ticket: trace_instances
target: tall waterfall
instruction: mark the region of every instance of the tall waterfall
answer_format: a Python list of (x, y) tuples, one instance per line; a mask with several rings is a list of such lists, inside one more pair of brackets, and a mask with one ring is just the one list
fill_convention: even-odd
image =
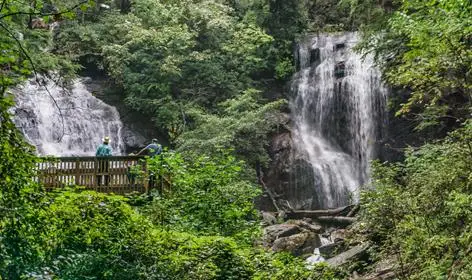
[(34, 80), (30, 80), (23, 85), (13, 90), (16, 105), (13, 109), (14, 121), (16, 125), (23, 133), (28, 142), (37, 147), (38, 154), (43, 155), (68, 156), (94, 156), (96, 147), (101, 143), (103, 136), (110, 136), (114, 156), (124, 153), (124, 145), (121, 134), (123, 125), (116, 109), (106, 104), (92, 95), (81, 80), (75, 80), (69, 90), (50, 82), (46, 83), (48, 90), (43, 86), (38, 85)]
[(293, 135), (295, 151), (305, 164), (294, 164), (294, 174), (300, 178), (293, 179), (296, 189), (309, 188), (298, 195), (298, 208), (331, 208), (346, 205), (356, 201), (359, 187), (369, 179), (369, 161), (376, 156), (376, 144), (380, 138), (385, 117), (387, 90), (382, 84), (379, 70), (375, 69), (371, 57), (363, 58), (352, 50), (357, 41), (357, 33), (344, 33), (337, 35), (320, 35), (307, 38), (299, 44), (297, 58), (300, 71), (296, 74), (292, 83), (292, 94), (291, 106), (295, 127)]

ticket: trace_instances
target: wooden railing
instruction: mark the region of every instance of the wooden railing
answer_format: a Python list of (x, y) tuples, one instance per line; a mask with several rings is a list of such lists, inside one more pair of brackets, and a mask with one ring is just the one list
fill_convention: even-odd
[(131, 156), (115, 156), (111, 157), (71, 157), (43, 158), (41, 162), (37, 164), (37, 176), (35, 179), (44, 186), (47, 190), (51, 190), (67, 186), (82, 186), (88, 189), (95, 190), (100, 192), (120, 194), (135, 192), (148, 192), (150, 187), (149, 176), (146, 169), (146, 163), (143, 157)]

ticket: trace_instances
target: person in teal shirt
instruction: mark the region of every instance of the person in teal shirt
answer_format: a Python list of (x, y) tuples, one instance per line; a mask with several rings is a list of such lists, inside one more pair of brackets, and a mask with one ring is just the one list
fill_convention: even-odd
[(103, 138), (103, 143), (100, 145), (99, 146), (96, 151), (96, 156), (98, 157), (102, 157), (111, 156), (112, 154), (112, 149), (109, 145), (110, 140), (108, 136)]
[[(109, 161), (105, 159), (101, 158), (98, 159), (98, 163), (97, 186), (101, 186), (103, 176), (105, 177), (104, 181), (104, 185), (107, 186), (109, 185), (110, 177), (108, 173), (109, 171)], [(107, 157), (112, 156), (112, 149), (109, 145), (110, 140), (108, 136), (103, 138), (103, 143), (97, 148), (96, 153), (96, 157)]]

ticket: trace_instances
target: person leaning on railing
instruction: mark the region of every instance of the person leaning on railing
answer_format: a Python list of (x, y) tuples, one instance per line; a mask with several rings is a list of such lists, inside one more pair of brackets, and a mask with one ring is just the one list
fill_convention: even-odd
[(157, 139), (152, 139), (152, 142), (140, 151), (137, 155), (147, 155), (151, 157), (153, 157), (162, 153), (162, 146), (158, 143)]
[[(103, 143), (97, 148), (96, 153), (96, 157), (108, 157), (112, 156), (112, 148), (109, 146), (110, 138), (107, 136), (103, 138)], [(106, 173), (104, 176), (104, 185), (107, 186), (109, 185), (110, 177), (108, 173), (109, 171), (109, 161), (105, 159), (99, 159), (98, 162), (99, 166), (98, 167), (98, 172), (101, 173)], [(97, 185), (101, 187), (102, 179), (102, 175), (97, 175)]]
[[(162, 153), (162, 146), (158, 143), (157, 139), (152, 139), (152, 142), (140, 151), (137, 155), (147, 155), (152, 158)], [(156, 174), (152, 171), (150, 172), (149, 173), (149, 187), (152, 188), (155, 186), (156, 178)]]

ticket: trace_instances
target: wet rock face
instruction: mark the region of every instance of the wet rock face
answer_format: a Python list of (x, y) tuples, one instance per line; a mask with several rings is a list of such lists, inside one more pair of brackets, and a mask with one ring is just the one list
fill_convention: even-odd
[[(264, 177), (264, 180), (268, 188), (277, 195), (276, 200), (286, 200), (287, 198), (285, 191), (289, 189), (290, 183), (290, 163), (292, 142), (291, 133), (287, 131), (274, 136), (271, 143), (269, 152), (272, 159), (271, 163)], [(262, 211), (276, 211), (276, 210), (270, 198), (264, 193), (256, 202), (257, 208)]]
[[(312, 209), (319, 203), (319, 199), (313, 188), (306, 188), (307, 182), (316, 182), (317, 179), (309, 162), (303, 157), (298, 154), (293, 152), (293, 141), (291, 133), (288, 131), (275, 136), (272, 140), (270, 153), (272, 158), (272, 162), (265, 177), (267, 185), (277, 196), (278, 203), (284, 210), (299, 209)], [(274, 211), (272, 204), (266, 197), (262, 197), (258, 206), (261, 211)]]
[(168, 144), (165, 139), (161, 134), (154, 126), (152, 120), (140, 113), (133, 110), (125, 104), (123, 92), (118, 92), (111, 94), (106, 94), (107, 90), (113, 89), (114, 85), (105, 77), (95, 77), (93, 78), (83, 78), (88, 90), (106, 103), (116, 107), (119, 113), (124, 126), (122, 130), (122, 136), (125, 147), (126, 153), (136, 152), (146, 146), (154, 138), (158, 139), (161, 144), (166, 145)]
[(37, 117), (34, 112), (35, 111), (30, 110), (27, 108), (14, 108), (13, 110), (13, 114), (18, 120), (18, 125), (23, 128), (26, 135), (29, 135), (34, 139), (40, 138), (38, 126)]
[(143, 147), (147, 145), (148, 140), (142, 135), (138, 132), (134, 131), (127, 126), (125, 125), (122, 132), (122, 137), (128, 151), (136, 151)]
[(296, 256), (304, 255), (305, 254), (309, 254), (313, 252), (315, 248), (319, 247), (321, 244), (320, 238), (317, 234), (310, 232), (304, 232), (286, 237), (279, 238), (275, 240), (271, 248), (273, 251), (278, 252), (284, 251), (289, 252)]
[(273, 137), (271, 155), (273, 159), (273, 163), (272, 167), (269, 171), (268, 175), (268, 179), (271, 179), (267, 183), (271, 186), (276, 193), (282, 193), (288, 187), (290, 180), (290, 170), (291, 148), (293, 144), (290, 132), (287, 132)]
[(314, 249), (321, 246), (321, 240), (319, 234), (323, 231), (322, 227), (316, 224), (309, 223), (305, 221), (292, 221), (282, 224), (278, 224), (266, 227), (264, 230), (263, 246), (271, 249), (276, 252), (280, 252), (282, 251), (289, 252), (294, 255), (297, 256), (313, 253)]

